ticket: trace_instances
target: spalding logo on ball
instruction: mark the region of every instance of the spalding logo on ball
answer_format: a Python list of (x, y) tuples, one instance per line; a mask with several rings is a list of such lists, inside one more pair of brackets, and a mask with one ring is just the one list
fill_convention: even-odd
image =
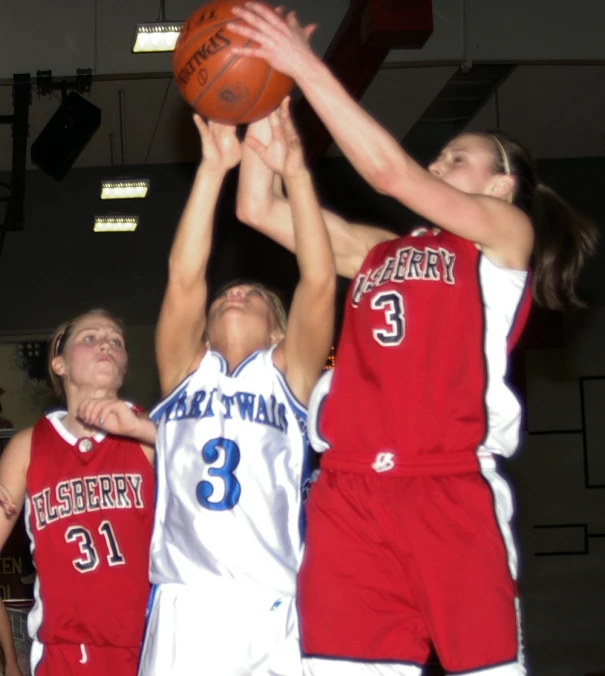
[(245, 0), (217, 0), (200, 8), (190, 16), (184, 25), (174, 50), (172, 62), (175, 78), (182, 96), (199, 114), (217, 122), (236, 124), (252, 122), (262, 118), (274, 110), (293, 87), (292, 79), (274, 70), (262, 59), (234, 55), (230, 49), (234, 46), (256, 46), (258, 44), (228, 30), (227, 23), (239, 21), (231, 11), (232, 7), (244, 4)]

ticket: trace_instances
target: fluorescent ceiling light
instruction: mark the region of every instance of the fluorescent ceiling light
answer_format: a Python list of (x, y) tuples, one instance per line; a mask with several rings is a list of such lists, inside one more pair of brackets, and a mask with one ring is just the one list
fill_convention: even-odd
[(146, 198), (150, 183), (149, 179), (139, 180), (121, 180), (110, 180), (102, 181), (101, 199), (105, 200), (114, 199), (123, 199)]
[(132, 52), (137, 53), (162, 52), (169, 52), (173, 51), (184, 22), (173, 22), (157, 21), (159, 22), (137, 24), (136, 28), (134, 44), (132, 48)]
[(131, 232), (137, 229), (139, 221), (139, 216), (104, 216), (104, 217), (95, 217), (94, 232)]

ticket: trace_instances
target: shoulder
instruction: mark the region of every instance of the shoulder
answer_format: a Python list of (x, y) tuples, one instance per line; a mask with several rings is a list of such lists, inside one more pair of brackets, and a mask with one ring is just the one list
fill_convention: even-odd
[(535, 235), (533, 226), (529, 216), (516, 206), (497, 198), (486, 196), (478, 196), (476, 197), (490, 214), (492, 222), (497, 224), (501, 235), (492, 246), (482, 246), (481, 250), (492, 262), (501, 267), (515, 269), (526, 269), (533, 251)]
[(15, 449), (20, 452), (30, 451), (34, 429), (34, 427), (29, 427), (17, 432), (10, 441), (5, 452), (9, 449)]
[(25, 469), (29, 466), (29, 462), (31, 457), (31, 452), (32, 440), (34, 428), (30, 427), (20, 431), (13, 436), (3, 453), (0, 462), (5, 467), (8, 465), (14, 466), (19, 465)]

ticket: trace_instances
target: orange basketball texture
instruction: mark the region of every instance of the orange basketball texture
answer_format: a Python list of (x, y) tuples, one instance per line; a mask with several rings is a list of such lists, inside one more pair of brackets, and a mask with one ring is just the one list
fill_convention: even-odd
[(231, 11), (232, 7), (244, 4), (245, 0), (216, 0), (195, 11), (185, 23), (175, 47), (172, 62), (174, 73), (181, 95), (199, 114), (213, 121), (234, 124), (252, 122), (262, 118), (275, 109), (292, 88), (293, 82), (290, 78), (274, 70), (262, 59), (236, 56), (230, 51), (233, 46), (256, 46), (257, 44), (228, 30), (227, 23), (238, 20)]

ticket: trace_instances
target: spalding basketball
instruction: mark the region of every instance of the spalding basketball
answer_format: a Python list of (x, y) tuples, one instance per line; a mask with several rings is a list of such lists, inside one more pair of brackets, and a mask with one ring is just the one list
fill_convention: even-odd
[(262, 59), (234, 55), (230, 49), (234, 46), (253, 46), (257, 44), (230, 31), (227, 26), (228, 22), (241, 21), (231, 11), (232, 7), (244, 4), (245, 0), (216, 0), (200, 8), (190, 16), (184, 25), (174, 50), (172, 63), (175, 76), (181, 95), (199, 114), (217, 122), (237, 124), (255, 121), (265, 116), (275, 109), (292, 88), (293, 82), (290, 78), (274, 70)]

